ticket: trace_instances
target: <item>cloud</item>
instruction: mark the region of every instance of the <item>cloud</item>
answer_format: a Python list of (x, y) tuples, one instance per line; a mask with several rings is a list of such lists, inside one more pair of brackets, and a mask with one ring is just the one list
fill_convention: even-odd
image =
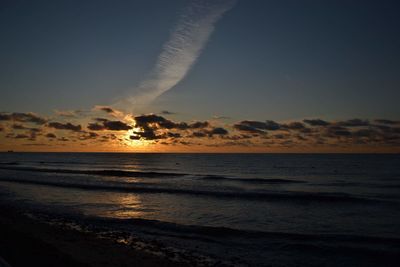
[(282, 125), (283, 128), (291, 130), (304, 130), (306, 128), (304, 124), (300, 122), (290, 122), (290, 123)]
[(164, 110), (159, 113), (162, 115), (174, 115), (177, 113), (169, 111), (165, 110)]
[(46, 125), (50, 128), (53, 128), (61, 130), (68, 130), (77, 132), (82, 130), (82, 129), (81, 125), (74, 125), (70, 123), (69, 123), (51, 122)]
[(79, 140), (83, 141), (86, 140), (95, 139), (100, 136), (96, 133), (92, 132), (87, 132), (84, 131), (80, 132)]
[(126, 100), (121, 101), (118, 105), (127, 105), (135, 107), (140, 106), (146, 106), (156, 98), (172, 88), (182, 80), (187, 74), (201, 53), (214, 29), (216, 23), (226, 11), (233, 7), (235, 1), (231, 0), (215, 0), (213, 1), (193, 1), (185, 10), (181, 16), (178, 23), (172, 32), (169, 39), (164, 45), (149, 79), (142, 82), (139, 86), (137, 94), (130, 97)]
[(202, 131), (197, 131), (199, 132), (194, 132), (192, 133), (192, 137), (198, 138), (202, 138), (207, 136), (207, 133)]
[(400, 121), (397, 121), (385, 119), (377, 119), (373, 121), (377, 122), (375, 123), (384, 124), (391, 125), (400, 124)]
[(52, 133), (48, 133), (47, 135), (46, 133), (46, 137), (50, 139), (53, 139), (58, 137), (56, 135)]
[(142, 115), (134, 117), (134, 119), (136, 123), (136, 125), (140, 127), (143, 126), (147, 126), (148, 124), (157, 123), (163, 123), (167, 121), (169, 121), (168, 120), (161, 116), (160, 116), (153, 114), (150, 114), (146, 115)]
[(213, 128), (209, 133), (210, 136), (217, 135), (227, 135), (229, 133), (226, 129), (219, 127), (215, 128)]
[(370, 124), (368, 120), (356, 119), (349, 119), (351, 120), (341, 121), (336, 123), (336, 124), (341, 126), (356, 127), (365, 126), (369, 126)]
[(31, 137), (25, 134), (18, 134), (13, 138), (18, 139), (27, 139)]
[(46, 119), (37, 115), (33, 113), (6, 113), (2, 112), (1, 114), (0, 112), (0, 121), (14, 121), (23, 122), (32, 123), (40, 125), (44, 124), (48, 121)]
[(95, 111), (102, 111), (106, 113), (115, 117), (121, 117), (125, 114), (124, 113), (112, 107), (108, 106), (103, 106), (97, 105), (92, 109)]
[(13, 124), (12, 127), (12, 129), (17, 130), (24, 130), (29, 129), (29, 128), (21, 124)]
[(200, 121), (192, 123), (189, 126), (189, 128), (196, 129), (201, 128), (205, 128), (209, 126), (210, 125), (209, 122), (205, 121), (202, 122)]
[[(256, 120), (245, 120), (228, 124), (213, 120), (209, 121), (174, 121), (157, 114), (145, 114), (136, 116), (132, 114), (125, 114), (121, 120), (112, 120), (100, 117), (94, 117), (85, 130), (80, 124), (73, 124), (69, 122), (48, 122), (42, 127), (33, 127), (31, 123), (36, 124), (37, 118), (44, 118), (32, 113), (0, 113), (2, 122), (0, 126), (0, 138), (9, 138), (8, 142), (22, 145), (24, 141), (28, 140), (40, 143), (53, 141), (54, 146), (69, 145), (68, 142), (80, 145), (94, 146), (109, 142), (114, 145), (129, 146), (131, 140), (143, 140), (152, 145), (161, 143), (174, 146), (184, 145), (189, 146), (219, 147), (230, 146), (240, 146), (264, 148), (312, 147), (337, 148), (365, 147), (388, 148), (400, 148), (400, 129), (398, 121), (382, 119), (376, 120), (356, 119), (333, 121), (327, 121), (319, 119), (307, 119), (289, 122), (279, 122), (271, 120), (260, 121)], [(57, 132), (52, 133), (50, 128), (68, 131), (59, 136)], [(112, 110), (101, 111), (111, 115)], [(81, 118), (85, 121), (89, 118)]]
[(105, 121), (107, 122), (103, 122), (104, 127), (108, 130), (115, 131), (126, 131), (132, 129), (132, 127), (125, 123), (120, 121)]
[(97, 123), (89, 123), (88, 127), (87, 128), (94, 131), (108, 130), (113, 131), (125, 131), (133, 129), (131, 128), (133, 127), (121, 121), (111, 121), (106, 119), (100, 118), (98, 118), (95, 120), (101, 122), (101, 124)]
[(154, 140), (163, 139), (167, 138), (167, 136), (164, 132), (164, 134), (157, 134), (155, 130), (150, 128), (143, 128), (142, 131), (138, 131), (134, 132), (134, 135), (131, 135), (130, 138), (132, 140), (137, 140), (141, 139), (148, 140)]
[(81, 110), (65, 110), (67, 111), (54, 110), (55, 114), (60, 117), (70, 118), (74, 118), (85, 115), (86, 112), (87, 114), (87, 111)]
[(253, 133), (258, 134), (264, 134), (265, 132), (256, 128), (249, 126), (245, 124), (239, 123), (235, 124), (232, 126), (237, 130), (245, 132)]
[(312, 126), (328, 126), (330, 123), (326, 121), (319, 119), (305, 119), (302, 121)]
[(280, 124), (274, 121), (270, 120), (268, 120), (264, 122), (258, 121), (244, 120), (234, 125), (234, 128), (240, 131), (242, 131), (252, 133), (259, 133), (261, 134), (266, 133), (265, 130), (276, 131), (274, 130), (278, 130), (282, 127), (281, 126)]
[(380, 135), (378, 134), (380, 133), (375, 130), (371, 129), (361, 129), (354, 131), (352, 134), (353, 136), (358, 137), (371, 137), (369, 138), (376, 136)]
[(138, 127), (147, 128), (145, 127), (164, 129), (178, 129), (183, 130), (192, 129), (205, 128), (209, 126), (209, 122), (205, 121), (199, 121), (191, 123), (181, 122), (174, 122), (163, 117), (158, 115), (152, 114), (148, 114), (146, 115), (142, 115), (134, 117), (136, 127), (137, 126)]
[(225, 120), (232, 119), (230, 117), (226, 116), (219, 116), (215, 115), (214, 114), (213, 119), (218, 120)]
[(346, 128), (339, 126), (335, 126), (333, 127), (329, 127), (327, 133), (328, 131), (328, 136), (333, 137), (347, 136), (351, 136), (351, 132)]
[[(130, 138), (133, 140), (143, 139), (148, 140), (154, 140), (170, 138), (181, 138), (183, 134), (171, 131), (187, 131), (185, 137), (203, 137), (199, 135), (209, 136), (216, 135), (222, 135), (227, 134), (226, 130), (222, 128), (211, 128), (210, 122), (204, 121), (197, 121), (189, 123), (185, 122), (175, 122), (167, 119), (161, 116), (154, 114), (145, 114), (147, 115), (134, 116), (135, 126), (141, 130), (135, 132)], [(191, 131), (200, 129), (203, 131), (198, 131), (194, 133), (190, 133)]]

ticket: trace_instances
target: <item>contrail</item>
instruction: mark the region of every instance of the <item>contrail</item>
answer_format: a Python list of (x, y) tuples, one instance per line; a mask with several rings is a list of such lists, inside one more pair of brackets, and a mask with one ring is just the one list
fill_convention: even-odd
[(233, 7), (235, 0), (208, 0), (204, 1), (196, 0), (191, 3), (184, 11), (179, 20), (178, 23), (172, 32), (169, 39), (164, 45), (162, 51), (152, 72), (149, 79), (142, 82), (137, 89), (137, 93), (116, 104), (125, 106), (129, 105), (132, 108), (142, 107), (146, 106), (159, 96), (172, 88), (182, 80), (196, 61), (207, 42), (215, 27), (215, 23), (219, 20), (226, 11)]

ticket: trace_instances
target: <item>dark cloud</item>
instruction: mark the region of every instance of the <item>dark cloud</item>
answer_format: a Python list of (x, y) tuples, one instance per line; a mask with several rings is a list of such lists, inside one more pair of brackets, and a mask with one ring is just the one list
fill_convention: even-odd
[(224, 136), (223, 139), (225, 139), (235, 141), (245, 139), (250, 139), (254, 136), (245, 134), (241, 134), (239, 135), (232, 135)]
[(107, 113), (114, 113), (115, 112), (114, 109), (113, 109), (110, 107), (100, 107), (99, 109), (106, 112)]
[(6, 113), (2, 112), (4, 113), (0, 113), (0, 121), (14, 121), (23, 122), (32, 123), (40, 125), (44, 124), (48, 121), (46, 119), (39, 116), (33, 113)]
[(64, 111), (56, 110), (54, 111), (57, 116), (68, 118), (77, 118), (77, 117), (85, 115), (86, 112), (87, 114), (87, 111), (81, 110), (72, 110)]
[(238, 123), (233, 126), (236, 130), (243, 131), (251, 133), (265, 133), (265, 130), (268, 130), (273, 131), (278, 130), (282, 127), (281, 126), (280, 124), (274, 121), (270, 120), (264, 121), (266, 122), (256, 121), (245, 120)]
[(109, 106), (96, 106), (95, 105), (94, 110), (102, 111), (106, 113), (115, 117), (119, 115), (123, 115), (124, 114), (120, 111), (113, 108)]
[(42, 131), (41, 129), (37, 128), (29, 128), (29, 131), (32, 132), (38, 133)]
[(351, 120), (341, 121), (337, 122), (336, 124), (340, 126), (351, 127), (369, 126), (370, 124), (368, 120), (356, 119), (349, 119)]
[(98, 118), (95, 120), (103, 123), (99, 124), (100, 123), (88, 123), (90, 124), (86, 127), (90, 130), (97, 131), (105, 130), (116, 131), (125, 131), (133, 129), (131, 128), (133, 127), (121, 121), (111, 121), (106, 119)]
[(156, 140), (168, 138), (166, 134), (157, 134), (156, 131), (150, 128), (144, 128), (142, 131), (134, 132), (134, 135), (130, 136), (130, 139), (135, 140), (143, 139), (146, 140)]
[(55, 134), (51, 133), (47, 133), (49, 134), (46, 134), (46, 137), (51, 139), (56, 138), (57, 138)]
[(209, 130), (209, 134), (210, 136), (217, 135), (227, 135), (229, 133), (226, 129), (219, 127), (215, 128), (213, 128), (210, 132)]
[(126, 131), (132, 129), (132, 127), (125, 123), (120, 121), (106, 121), (102, 123), (107, 130), (118, 131)]
[(12, 120), (11, 116), (9, 114), (1, 113), (0, 114), (0, 121), (7, 121)]
[(330, 125), (330, 123), (326, 121), (319, 119), (305, 119), (302, 121), (312, 126), (326, 126)]
[(347, 136), (351, 136), (351, 132), (346, 128), (341, 126), (329, 126), (327, 129), (327, 135), (330, 137), (336, 137)]
[(84, 140), (95, 139), (100, 136), (96, 133), (92, 132), (88, 132), (82, 131), (79, 137), (79, 140)]
[(96, 123), (89, 123), (87, 127), (90, 130), (96, 131), (105, 130), (105, 127), (103, 125)]
[(238, 124), (234, 124), (233, 127), (234, 129), (245, 132), (253, 133), (257, 134), (261, 134), (265, 133), (264, 131), (251, 127), (250, 126), (239, 123)]
[(204, 129), (200, 131), (191, 132), (193, 133), (187, 137), (196, 138), (213, 137), (214, 135), (221, 136), (225, 136), (229, 134), (228, 130), (225, 129), (221, 127), (215, 127), (217, 128), (208, 129)]
[(28, 127), (27, 127), (21, 124), (13, 124), (12, 127), (12, 129), (17, 130), (25, 130), (30, 128)]
[(273, 137), (276, 139), (286, 139), (290, 137), (289, 135), (285, 134), (275, 134)]
[(400, 121), (397, 121), (385, 119), (377, 119), (373, 121), (377, 122), (375, 123), (384, 124), (391, 125), (400, 124)]
[(283, 128), (291, 130), (302, 130), (306, 128), (304, 124), (300, 122), (293, 122), (286, 124), (282, 125), (282, 129)]
[(155, 114), (149, 114), (147, 115), (142, 115), (134, 117), (135, 121), (137, 126), (141, 127), (146, 126), (149, 124), (158, 123), (162, 123), (168, 120), (163, 117)]
[(156, 128), (174, 129), (179, 129), (184, 130), (188, 128), (189, 127), (187, 123), (176, 123), (167, 119), (164, 118), (164, 117), (153, 114), (149, 114), (147, 115), (143, 115), (134, 117), (136, 124), (137, 127), (146, 128), (151, 128), (155, 129)]
[(200, 131), (195, 131), (197, 132), (193, 132), (191, 137), (202, 138), (207, 136), (207, 133)]
[(70, 123), (69, 123), (51, 122), (46, 125), (50, 128), (54, 128), (60, 130), (68, 130), (78, 132), (82, 130), (82, 129), (81, 125), (74, 125)]
[(132, 140), (140, 140), (141, 138), (141, 136), (137, 135), (131, 135), (129, 138)]
[(30, 136), (25, 134), (18, 134), (13, 138), (18, 139), (26, 139), (30, 138)]
[(276, 122), (271, 120), (267, 120), (265, 124), (265, 128), (266, 130), (270, 130), (274, 131), (275, 130), (279, 130), (280, 128), (280, 124)]
[(358, 130), (357, 130), (353, 132), (352, 133), (353, 136), (358, 137), (373, 137), (378, 135), (379, 134), (376, 130), (370, 129), (360, 129)]
[(266, 123), (264, 122), (254, 121), (244, 120), (246, 121), (241, 121), (240, 124), (243, 125), (253, 128), (258, 129), (266, 129), (267, 127)]
[[(136, 127), (140, 128), (140, 131), (136, 131), (130, 138), (133, 140), (141, 139), (148, 140), (155, 140), (169, 138), (181, 138), (183, 134), (169, 131), (172, 130), (185, 131), (187, 137), (202, 137), (206, 135), (221, 135), (228, 134), (222, 131), (226, 129), (213, 129), (207, 130), (210, 126), (209, 122), (205, 121), (199, 121), (190, 123), (182, 122), (175, 122), (167, 119), (161, 116), (154, 114), (147, 114), (134, 117)], [(187, 133), (194, 129), (203, 131), (196, 131), (196, 134), (187, 135)]]
[(180, 138), (183, 136), (179, 133), (168, 132), (167, 135), (168, 137), (173, 138)]
[(180, 130), (197, 129), (209, 127), (209, 122), (206, 121), (202, 122), (201, 121), (195, 122), (189, 124), (185, 122), (174, 122), (165, 118), (164, 117), (153, 114), (149, 114), (147, 115), (143, 115), (134, 117), (136, 124), (137, 127), (145, 128), (160, 129), (176, 129)]
[(165, 110), (164, 110), (160, 112), (160, 114), (165, 115), (174, 115), (177, 113), (169, 111)]
[(205, 121), (203, 122), (199, 121), (197, 122), (191, 123), (189, 126), (189, 128), (194, 129), (205, 128), (209, 126), (210, 126), (209, 122)]

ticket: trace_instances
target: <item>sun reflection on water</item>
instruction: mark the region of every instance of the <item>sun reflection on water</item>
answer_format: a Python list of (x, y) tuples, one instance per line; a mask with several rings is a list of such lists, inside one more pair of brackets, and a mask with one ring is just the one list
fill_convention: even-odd
[(113, 200), (114, 203), (118, 203), (118, 208), (109, 211), (107, 214), (108, 217), (119, 218), (123, 219), (134, 218), (140, 218), (144, 216), (145, 212), (143, 211), (144, 209), (143, 204), (140, 197), (138, 195), (134, 194), (117, 194)]

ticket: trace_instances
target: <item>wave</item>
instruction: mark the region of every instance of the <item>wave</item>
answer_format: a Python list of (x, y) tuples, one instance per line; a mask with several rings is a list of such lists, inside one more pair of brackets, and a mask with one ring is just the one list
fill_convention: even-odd
[(20, 171), (35, 172), (55, 173), (72, 174), (98, 175), (107, 176), (130, 177), (145, 177), (149, 178), (154, 177), (177, 176), (183, 176), (188, 174), (181, 173), (159, 172), (151, 172), (135, 171), (113, 170), (112, 169), (106, 170), (85, 170), (63, 169), (42, 168), (28, 167), (17, 167), (1, 166), (0, 169)]
[(17, 162), (0, 162), (0, 165), (12, 166), (13, 165), (19, 165), (19, 163)]
[(143, 232), (154, 235), (165, 235), (183, 238), (189, 237), (191, 240), (200, 239), (212, 239), (217, 238), (221, 241), (226, 238), (230, 243), (233, 238), (242, 238), (251, 243), (255, 239), (266, 240), (273, 243), (278, 240), (306, 242), (312, 241), (323, 242), (327, 242), (360, 243), (364, 245), (367, 243), (374, 245), (381, 244), (389, 245), (395, 249), (400, 249), (400, 237), (347, 234), (309, 233), (301, 233), (261, 231), (244, 229), (240, 229), (221, 226), (210, 226), (183, 224), (152, 219), (138, 218), (120, 218), (102, 217), (78, 214), (55, 214), (42, 210), (41, 212), (35, 211), (36, 215), (47, 222), (54, 220), (68, 224), (73, 222), (87, 227), (91, 227), (93, 232), (97, 227), (103, 234), (105, 228), (110, 228), (114, 230), (119, 228), (127, 230)]
[(230, 181), (246, 183), (255, 183), (264, 184), (262, 183), (269, 184), (282, 184), (289, 183), (287, 184), (294, 183), (307, 183), (306, 181), (300, 180), (280, 179), (276, 178), (276, 179), (253, 178), (234, 178), (222, 176), (212, 175), (208, 175), (210, 176), (205, 176), (200, 179), (207, 180), (216, 180)]
[[(73, 174), (96, 175), (106, 176), (129, 177), (144, 177), (148, 178), (157, 177), (185, 176), (190, 174), (182, 173), (167, 172), (143, 171), (135, 171), (111, 170), (88, 170), (60, 169), (50, 168), (28, 167), (15, 167), (10, 164), (4, 164), (7, 166), (0, 166), (0, 169), (22, 171), (36, 172), (55, 173)], [(195, 178), (203, 180), (223, 181), (238, 182), (243, 183), (266, 184), (285, 184), (302, 183), (306, 183), (306, 181), (299, 180), (281, 179), (248, 178), (237, 178), (215, 175), (205, 175), (207, 176), (193, 174)]]
[(255, 238), (266, 238), (270, 239), (275, 238), (308, 241), (336, 241), (359, 242), (365, 242), (372, 243), (379, 242), (392, 243), (399, 246), (400, 242), (400, 238), (392, 237), (384, 237), (360, 235), (330, 234), (307, 234), (299, 233), (277, 232), (272, 232), (249, 230), (229, 228), (227, 227), (204, 226), (196, 225), (187, 225), (148, 219), (138, 218), (121, 219), (119, 218), (99, 218), (97, 217), (92, 219), (98, 222), (103, 222), (107, 224), (113, 223), (118, 224), (125, 224), (133, 226), (152, 227), (150, 228), (180, 233), (184, 233), (197, 234), (202, 236), (223, 237), (230, 237), (234, 236), (238, 237)]
[(105, 191), (131, 193), (160, 193), (180, 195), (201, 196), (221, 198), (256, 200), (275, 201), (300, 201), (309, 202), (313, 201), (322, 202), (346, 202), (350, 203), (357, 202), (392, 202), (399, 203), (395, 200), (385, 200), (355, 196), (343, 193), (328, 193), (294, 192), (281, 192), (239, 191), (212, 191), (176, 188), (141, 186), (137, 186), (127, 183), (109, 183), (105, 184), (95, 183), (87, 184), (56, 181), (44, 181), (25, 179), (0, 178), (0, 182), (6, 182), (50, 186), (65, 188), (95, 191)]

